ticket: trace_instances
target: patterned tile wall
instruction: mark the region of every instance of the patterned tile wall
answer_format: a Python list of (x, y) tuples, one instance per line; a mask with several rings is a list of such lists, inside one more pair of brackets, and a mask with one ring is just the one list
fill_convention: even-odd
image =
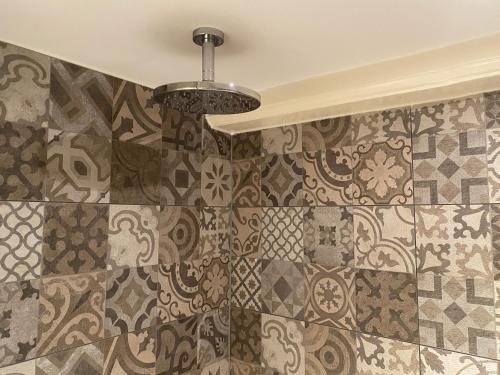
[(232, 232), (231, 365), (234, 375), (322, 375), (345, 374), (375, 375), (388, 374), (500, 374), (500, 160), (500, 91), (449, 101), (330, 119), (232, 136), (234, 186)]
[[(0, 42), (0, 374), (65, 375), (158, 374), (229, 375), (230, 299), (229, 254), (230, 250), (232, 185), (231, 137), (210, 128), (200, 116), (164, 111), (153, 101), (151, 89), (18, 47)], [(242, 237), (244, 250), (249, 241)]]

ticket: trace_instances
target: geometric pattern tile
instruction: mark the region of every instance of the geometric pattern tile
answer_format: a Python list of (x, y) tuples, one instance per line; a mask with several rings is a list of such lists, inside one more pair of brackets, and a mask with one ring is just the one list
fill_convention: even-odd
[(201, 209), (200, 230), (200, 250), (199, 259), (215, 257), (219, 257), (222, 255), (228, 255), (230, 251), (230, 207), (204, 207)]
[(164, 111), (162, 126), (162, 147), (168, 149), (180, 151), (188, 151), (199, 152), (201, 146), (202, 128), (202, 124), (204, 120), (202, 114), (194, 114), (172, 110)]
[(232, 162), (233, 204), (236, 207), (256, 207), (261, 205), (261, 161), (260, 158), (251, 159)]
[(302, 126), (294, 125), (280, 127), (262, 130), (262, 152), (264, 155), (273, 154), (285, 154), (301, 152), (302, 150)]
[(232, 243), (231, 250), (235, 256), (244, 256), (254, 258), (259, 258), (261, 254), (261, 236), (262, 210), (261, 208), (241, 207), (234, 207), (232, 217), (231, 215), (232, 235)]
[(326, 119), (309, 122), (302, 125), (302, 143), (303, 151), (313, 152), (335, 148), (343, 147), (351, 145), (351, 117), (348, 116)]
[(432, 273), (436, 275), (451, 276), (462, 278), (480, 278), (491, 281), (493, 275), (489, 209), (488, 205), (467, 205), (463, 206), (443, 205), (433, 206), (416, 206), (415, 213), (416, 242), (418, 262), (417, 271), (421, 273)]
[(418, 282), (420, 340), (422, 344), (490, 358), (497, 359), (495, 324), (493, 282), (480, 279), (460, 279), (453, 277), (437, 276), (429, 273), (419, 275)]
[(51, 201), (89, 202), (96, 203), (109, 203), (110, 180), (111, 166), (110, 158), (111, 154), (111, 143), (109, 139), (105, 138), (65, 132), (49, 129), (48, 133), (47, 164), (47, 177), (45, 185), (45, 199)]
[(490, 205), (490, 211), (491, 233), (491, 247), (493, 263), (493, 272), (495, 281), (500, 281), (500, 205)]
[(231, 164), (229, 160), (215, 158), (213, 157), (206, 157), (201, 166), (201, 195), (203, 199), (204, 205), (219, 206), (227, 206), (230, 205), (232, 181)]
[(464, 133), (421, 137), (414, 139), (413, 148), (415, 203), (420, 204), (443, 204), (456, 203), (460, 204), (483, 203), (488, 203), (488, 192), (486, 146), (486, 136), (484, 130)]
[[(199, 205), (201, 197), (200, 181), (201, 155), (197, 153), (164, 149), (162, 156), (161, 199), (162, 204), (170, 206), (179, 205)], [(226, 179), (230, 179), (227, 170), (220, 172), (226, 175)], [(222, 177), (217, 175), (212, 177), (217, 178)], [(217, 188), (223, 188), (217, 185)]]
[(206, 120), (203, 120), (202, 141), (202, 151), (204, 156), (211, 156), (224, 159), (231, 160), (231, 137), (229, 134), (218, 131), (212, 128), (211, 127)]
[(229, 308), (223, 309), (216, 309), (205, 313), (199, 316), (197, 331), (197, 358), (198, 366), (202, 368), (227, 356), (229, 347), (229, 325), (230, 323)]
[(200, 268), (201, 273), (199, 283), (199, 294), (203, 304), (202, 303), (201, 310), (204, 311), (208, 311), (217, 308), (222, 308), (229, 304), (230, 289), (229, 260), (229, 256), (221, 256), (221, 257), (209, 259), (203, 259)]
[(38, 278), (40, 275), (42, 251), (43, 223), (44, 208), (43, 203), (29, 202), (2, 202), (0, 205), (0, 282), (18, 281)]
[(303, 209), (300, 207), (271, 207), (263, 209), (261, 239), (261, 246), (264, 259), (293, 261), (301, 263), (304, 257), (303, 240)]
[(243, 257), (234, 257), (232, 260), (231, 280), (232, 292), (232, 306), (259, 311), (261, 308), (261, 275), (262, 271), (261, 266), (261, 260)]
[(248, 132), (236, 134), (232, 137), (232, 159), (237, 160), (248, 159), (260, 156), (261, 152), (262, 138), (261, 131), (255, 131), (253, 132)]
[(302, 179), (303, 175), (302, 160), (302, 153), (295, 153), (293, 154), (286, 154), (282, 155), (274, 154), (264, 157), (262, 162), (261, 181), (261, 197), (263, 206), (296, 206), (302, 204)]
[(353, 214), (355, 266), (359, 268), (400, 272), (415, 273), (415, 244), (414, 213), (413, 206), (367, 206), (365, 207), (354, 207)]
[(500, 127), (499, 127), (486, 131), (487, 141), (487, 155), (488, 171), (487, 171), (489, 190), (489, 203), (500, 203)]
[(231, 358), (237, 359), (249, 363), (260, 364), (261, 350), (261, 320), (262, 314), (254, 311), (237, 308), (231, 308)]
[(485, 120), (486, 128), (489, 129), (496, 128), (500, 128), (500, 91), (496, 91), (494, 92), (484, 93), (485, 111)]

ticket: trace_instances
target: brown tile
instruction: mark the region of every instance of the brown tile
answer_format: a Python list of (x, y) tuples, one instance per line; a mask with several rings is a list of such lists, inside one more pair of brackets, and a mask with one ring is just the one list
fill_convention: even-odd
[(500, 128), (500, 91), (496, 91), (494, 92), (489, 92), (484, 94), (485, 112), (485, 118), (486, 128), (489, 129)]
[(298, 153), (302, 151), (302, 126), (298, 125), (289, 125), (291, 126), (286, 126), (262, 130), (262, 152), (264, 155), (273, 154), (281, 154)]
[(210, 157), (205, 157), (205, 158), (201, 166), (201, 194), (204, 206), (229, 206), (231, 201), (232, 176), (231, 167), (231, 162), (228, 160)]
[(490, 205), (491, 229), (491, 246), (493, 265), (493, 273), (495, 281), (500, 281), (500, 205)]
[(426, 347), (421, 347), (420, 357), (422, 373), (428, 375), (453, 374), (497, 374), (500, 370), (500, 362), (485, 358), (477, 357), (465, 354), (457, 353), (445, 350)]
[(35, 360), (31, 360), (29, 361), (23, 362), (10, 366), (0, 369), (2, 375), (20, 375), (18, 374), (27, 375), (36, 375), (36, 362)]
[(288, 206), (301, 205), (303, 197), (303, 165), (301, 152), (292, 154), (286, 154), (282, 155), (274, 154), (266, 156), (262, 159), (261, 170), (261, 201), (263, 206)]
[(408, 141), (411, 137), (411, 131), (410, 108), (406, 107), (404, 108), (390, 109), (377, 112), (373, 112), (354, 115), (351, 118), (352, 140), (352, 145), (358, 145), (364, 143), (377, 143), (391, 141)]
[(233, 198), (233, 205), (236, 207), (256, 207), (261, 205), (261, 171), (260, 158), (251, 159), (233, 162), (232, 164)]
[(232, 136), (232, 160), (237, 160), (248, 159), (260, 156), (261, 154), (262, 136), (260, 131), (256, 131), (252, 132), (248, 132), (244, 133), (236, 134)]
[[(171, 150), (164, 149), (162, 156), (161, 198), (162, 204), (170, 206), (179, 205), (200, 205), (201, 191), (200, 185), (201, 177), (200, 171), (201, 167), (201, 155), (197, 153)], [(223, 172), (227, 173), (227, 170)]]
[(211, 364), (227, 357), (229, 353), (229, 337), (230, 321), (229, 308), (227, 307), (223, 309), (216, 309), (205, 313), (199, 316), (197, 330), (197, 360), (199, 368), (204, 368)]
[(193, 114), (171, 110), (165, 110), (163, 115), (162, 132), (162, 147), (168, 149), (180, 151), (188, 151), (199, 152), (201, 147), (203, 115), (199, 114)]
[(304, 252), (303, 241), (304, 237), (303, 230), (303, 209), (300, 207), (269, 207), (271, 208), (263, 208), (261, 238), (261, 244), (262, 254), (264, 259), (279, 260), (284, 260), (293, 262), (302, 262), (304, 258)]
[(232, 230), (232, 244), (231, 249), (234, 255), (239, 256), (244, 256), (254, 258), (259, 258), (261, 253), (261, 237), (262, 215), (262, 208), (252, 208), (234, 207), (231, 220)]
[(203, 123), (202, 140), (202, 152), (204, 156), (211, 156), (229, 160), (231, 159), (231, 138), (230, 134), (225, 133), (212, 128), (205, 119)]
[(223, 256), (217, 258), (207, 259), (203, 259), (200, 266), (201, 276), (199, 283), (199, 294), (203, 301), (202, 310), (207, 311), (216, 308), (223, 307), (229, 303), (230, 288), (229, 284), (230, 280), (229, 265), (229, 256)]
[(230, 207), (204, 207), (201, 209), (200, 230), (200, 250), (199, 259), (218, 257), (229, 254), (230, 250)]
[(244, 362), (259, 365), (261, 356), (261, 313), (237, 308), (231, 308), (231, 358), (240, 360)]
[(232, 286), (231, 302), (233, 306), (260, 311), (261, 307), (261, 277), (262, 269), (260, 260), (244, 257), (233, 257), (231, 264), (231, 288)]
[(302, 147), (304, 151), (312, 152), (334, 148), (342, 147), (351, 145), (351, 117), (348, 116), (319, 120), (306, 123), (302, 125), (302, 139), (303, 143)]
[(256, 364), (249, 363), (232, 358), (231, 359), (230, 364), (231, 370), (231, 374), (234, 375), (262, 375), (264, 372), (264, 368), (259, 365), (254, 365)]
[(500, 127), (491, 129), (486, 131), (487, 165), (488, 167), (487, 174), (489, 190), (489, 203), (500, 203)]

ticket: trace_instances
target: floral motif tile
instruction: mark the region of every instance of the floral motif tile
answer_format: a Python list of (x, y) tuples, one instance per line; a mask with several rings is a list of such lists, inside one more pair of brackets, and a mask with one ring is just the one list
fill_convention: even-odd
[(484, 93), (485, 113), (485, 123), (487, 129), (500, 128), (500, 91), (496, 91), (494, 92)]
[(204, 207), (201, 209), (200, 230), (200, 259), (214, 257), (218, 257), (222, 255), (228, 255), (230, 251), (230, 207)]
[(264, 370), (261, 366), (231, 358), (230, 364), (231, 370), (231, 374), (234, 375), (262, 375), (264, 371)]
[(6, 122), (10, 122), (14, 124), (33, 125), (37, 127), (46, 126), (48, 121), (49, 113), (50, 60), (48, 56), (6, 43), (0, 42), (0, 82), (2, 82), (2, 88), (0, 91), (0, 126)]
[(352, 166), (351, 147), (345, 147), (343, 148), (329, 149), (324, 151), (312, 152), (303, 152), (303, 159), (304, 174), (303, 179), (303, 196), (305, 205), (314, 206), (327, 206), (346, 205), (351, 204), (353, 199), (352, 190), (353, 173)]
[(408, 140), (399, 140), (395, 141), (388, 141), (384, 143), (368, 144), (362, 144), (353, 149), (353, 200), (355, 204), (409, 204), (413, 203), (413, 184), (412, 175), (411, 142)]
[(304, 323), (280, 317), (262, 314), (262, 328), (261, 332), (262, 342), (262, 364), (267, 371), (272, 370), (276, 373), (294, 375), (305, 375), (305, 368)]
[(333, 375), (337, 374), (352, 375), (356, 375), (356, 337), (355, 332), (336, 329), (316, 324), (306, 324), (304, 336), (305, 356), (305, 375)]
[(232, 244), (231, 249), (234, 255), (239, 256), (243, 256), (255, 258), (259, 258), (261, 254), (261, 237), (262, 215), (262, 208), (251, 208), (235, 207), (231, 218), (232, 232)]
[(200, 267), (201, 271), (201, 277), (199, 283), (199, 293), (203, 302), (202, 311), (206, 311), (217, 308), (224, 307), (229, 304), (229, 300), (230, 288), (229, 284), (230, 280), (229, 267), (229, 256), (223, 256), (218, 258), (204, 259)]
[(201, 194), (204, 204), (210, 206), (228, 206), (231, 200), (232, 176), (231, 167), (231, 163), (229, 160), (210, 157), (206, 157), (201, 166)]
[(27, 281), (4, 283), (0, 284), (0, 365), (1, 367), (30, 359), (36, 356), (39, 297), (40, 280), (29, 280)]
[(191, 317), (178, 320), (169, 324), (159, 326), (157, 332), (157, 352), (156, 375), (169, 375), (192, 374), (197, 368), (197, 317)]
[(207, 366), (202, 369), (200, 375), (228, 375), (232, 374), (230, 371), (230, 361), (227, 359), (224, 359), (217, 361)]
[(377, 143), (391, 141), (405, 141), (411, 139), (411, 130), (410, 107), (391, 109), (378, 112), (365, 113), (357, 115), (351, 116), (352, 140), (353, 145), (358, 145), (364, 143)]
[(115, 269), (125, 267), (135, 267), (158, 264), (159, 238), (159, 219), (160, 211), (159, 206), (131, 205), (110, 205), (109, 210), (109, 227), (108, 231), (109, 251), (107, 261), (107, 269)]
[(262, 262), (261, 291), (262, 301), (262, 310), (263, 312), (296, 319), (304, 319), (304, 300), (305, 296), (304, 285), (304, 275), (303, 264), (291, 262), (275, 260), (268, 260), (264, 259)]
[(464, 204), (488, 202), (488, 192), (486, 146), (485, 131), (462, 133), (420, 137), (414, 140), (413, 149), (415, 203), (424, 204), (439, 204), (460, 203)]
[(381, 374), (394, 375), (406, 374), (411, 375), (420, 375), (419, 352), (419, 347), (414, 344), (358, 333), (356, 341), (357, 351), (357, 373), (365, 375), (377, 375)]
[(46, 173), (47, 139), (46, 129), (33, 125), (29, 125), (13, 124), (8, 122), (3, 125), (0, 120), (0, 199), (5, 200), (43, 200), (43, 195), (44, 181)]
[(120, 269), (112, 271), (108, 271), (106, 282), (107, 283), (105, 309), (105, 334), (107, 337), (147, 328), (156, 324), (157, 314), (158, 274), (157, 266), (149, 266), (145, 267)]
[(231, 285), (232, 289), (231, 300), (233, 306), (260, 311), (261, 307), (261, 272), (262, 274), (261, 260), (244, 257), (235, 257), (232, 259), (231, 280)]
[(285, 206), (302, 205), (303, 175), (302, 153), (280, 155), (275, 154), (264, 157), (262, 161), (261, 180), (261, 198), (263, 206)]
[(304, 265), (305, 289), (305, 321), (315, 323), (352, 330), (356, 328), (356, 308), (355, 304), (356, 284), (355, 286), (356, 273), (354, 269), (349, 267), (332, 267), (309, 264)]
[(201, 147), (203, 115), (201, 114), (193, 114), (171, 110), (166, 110), (163, 116), (162, 131), (162, 147), (173, 150), (182, 151), (188, 151), (199, 152)]
[(500, 369), (500, 362), (490, 359), (463, 354), (445, 350), (426, 347), (422, 347), (420, 353), (420, 358), (422, 374), (429, 375), (454, 374), (475, 374), (494, 375), (499, 373)]
[(497, 357), (496, 344), (494, 298), (493, 282), (480, 279), (460, 279), (453, 277), (437, 276), (430, 274), (420, 274), (418, 280), (420, 340), (422, 344), (492, 358)]
[(272, 207), (263, 209), (261, 237), (261, 246), (264, 259), (293, 261), (300, 262), (304, 259), (303, 243), (304, 239), (303, 228), (303, 209), (300, 207)]
[(253, 207), (260, 206), (261, 202), (261, 171), (260, 158), (251, 159), (233, 162), (232, 164), (233, 198), (233, 205), (236, 207)]
[(0, 205), (0, 282), (5, 282), (18, 281), (38, 278), (41, 274), (42, 252), (43, 225), (44, 219), (44, 207), (43, 203), (30, 202), (2, 202)]
[(49, 129), (48, 134), (47, 163), (47, 178), (45, 184), (45, 200), (58, 201), (104, 203), (109, 202), (111, 164), (110, 160), (111, 152), (111, 141), (103, 137), (97, 137)]
[(455, 276), (461, 278), (481, 278), (489, 281), (493, 275), (489, 208), (488, 205), (467, 205), (463, 206), (447, 205), (435, 205), (433, 206), (416, 206), (415, 213), (416, 240), (418, 261), (417, 272), (422, 273), (431, 273), (442, 276)]
[(303, 151), (315, 152), (316, 151), (342, 147), (351, 145), (351, 116), (345, 116), (341, 117), (320, 120), (309, 122), (302, 125), (302, 133)]
[(36, 362), (35, 360), (31, 360), (29, 361), (23, 362), (10, 366), (3, 368), (0, 369), (0, 374), (5, 375), (36, 375)]
[(204, 313), (199, 317), (197, 329), (197, 359), (199, 368), (203, 368), (210, 364), (227, 357), (229, 348), (230, 321), (229, 308), (217, 309)]
[(236, 134), (232, 136), (232, 159), (237, 160), (248, 159), (260, 156), (261, 152), (262, 138), (261, 131), (255, 131), (253, 132), (248, 132)]
[(425, 135), (432, 135), (452, 133), (457, 133), (466, 131), (484, 129), (484, 100), (482, 95), (469, 97), (460, 99), (454, 99), (446, 102), (432, 103), (412, 107), (413, 137), (419, 137)]
[(229, 134), (221, 132), (211, 127), (206, 120), (203, 122), (202, 141), (202, 149), (203, 155), (216, 157), (231, 160), (231, 137)]
[(500, 281), (500, 205), (490, 205), (491, 239), (491, 247), (493, 263), (493, 273), (495, 281)]
[(111, 77), (99, 72), (53, 58), (51, 62), (50, 87), (50, 118), (49, 127), (53, 129), (101, 136), (111, 138), (111, 131), (113, 89), (113, 83)]
[(176, 205), (199, 205), (201, 197), (200, 180), (201, 156), (197, 153), (168, 150), (163, 150), (162, 161), (161, 194), (161, 198), (162, 204), (171, 206)]
[(160, 198), (159, 184), (160, 182), (160, 165), (161, 155), (159, 151), (153, 148), (131, 143), (121, 142), (113, 140), (112, 148), (111, 198), (111, 203), (124, 204), (159, 204)]
[(162, 124), (161, 107), (153, 98), (153, 90), (125, 80), (115, 79), (114, 82), (113, 105), (113, 116), (112, 129), (114, 138), (126, 142), (131, 142), (149, 146), (159, 148), (161, 143), (161, 131)]
[(121, 335), (104, 341), (105, 351), (104, 368), (103, 375), (127, 374), (140, 375), (155, 375), (156, 354), (157, 342), (156, 333), (154, 329), (149, 329)]
[(42, 272), (43, 276), (68, 275), (106, 269), (106, 262), (108, 246), (108, 206), (95, 204), (59, 203), (46, 203), (45, 208), (45, 219), (43, 239), (43, 259)]
[(262, 152), (264, 155), (273, 154), (284, 154), (297, 153), (302, 151), (302, 126), (296, 125), (289, 125), (291, 126), (286, 126), (262, 130)]
[(48, 278), (44, 279), (40, 291), (40, 299), (38, 332), (37, 355), (43, 355), (97, 341), (104, 337), (105, 272), (89, 273), (80, 275)]
[(355, 266), (359, 268), (400, 272), (415, 273), (416, 266), (415, 247), (414, 210), (412, 206), (366, 206), (353, 208)]
[(500, 203), (500, 127), (486, 131), (487, 141), (487, 162), (488, 168), (487, 172), (489, 191), (489, 203)]
[(368, 270), (359, 270), (356, 279), (356, 307), (357, 325), (362, 332), (413, 343), (418, 343), (417, 291), (417, 280), (413, 274)]
[(244, 362), (258, 365), (260, 364), (261, 350), (261, 319), (262, 315), (258, 312), (237, 308), (231, 308), (231, 359), (236, 359)]
[(352, 266), (354, 258), (353, 241), (353, 219), (351, 207), (312, 207), (308, 208), (304, 208), (304, 256), (306, 261), (327, 266)]
[(165, 264), (170, 264), (182, 261), (195, 259), (199, 256), (200, 238), (200, 212), (198, 208), (194, 207), (169, 207), (163, 206), (160, 212), (160, 239), (159, 262)]

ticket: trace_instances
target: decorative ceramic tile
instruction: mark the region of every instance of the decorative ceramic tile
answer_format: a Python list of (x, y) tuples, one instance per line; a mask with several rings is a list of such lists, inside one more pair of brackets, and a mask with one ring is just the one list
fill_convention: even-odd
[(159, 206), (121, 205), (110, 205), (109, 210), (109, 231), (108, 235), (109, 247), (109, 252), (107, 262), (107, 269), (115, 269), (123, 267), (135, 267), (158, 264), (159, 236), (159, 219), (160, 211)]
[(229, 270), (229, 257), (225, 256), (221, 257), (209, 259), (204, 259), (201, 268), (202, 273), (199, 283), (199, 292), (203, 301), (202, 311), (206, 311), (217, 308), (223, 307), (227, 305), (230, 292), (229, 283), (230, 279)]
[(57, 277), (44, 279), (40, 292), (40, 298), (37, 355), (46, 355), (53, 352), (79, 346), (100, 340), (104, 335), (104, 312), (105, 290), (105, 272), (91, 273), (73, 276)]
[(36, 375), (102, 375), (104, 359), (104, 346), (102, 342), (82, 346), (65, 351), (52, 354), (45, 357), (38, 358), (36, 361)]
[(261, 307), (261, 272), (262, 274), (261, 262), (259, 259), (255, 259), (244, 257), (235, 257), (232, 259), (231, 280), (232, 291), (231, 300), (233, 306), (260, 311)]
[(128, 81), (115, 79), (114, 84), (113, 107), (113, 121), (112, 125), (113, 137), (121, 141), (130, 142), (146, 145), (159, 148), (161, 143), (161, 128), (162, 124), (161, 107), (153, 98), (153, 90)]
[(411, 142), (407, 139), (374, 144), (362, 144), (353, 149), (353, 177), (354, 181), (353, 190), (353, 195), (354, 203), (363, 205), (372, 204), (409, 204), (413, 203), (413, 191), (411, 149)]
[(472, 132), (448, 135), (418, 137), (414, 140), (413, 147), (415, 199), (415, 203), (424, 204), (436, 204), (461, 203), (465, 204), (476, 203), (488, 203), (487, 165), (485, 132)]
[(500, 205), (490, 205), (491, 231), (491, 247), (493, 263), (493, 272), (495, 281), (500, 281)]
[(304, 259), (303, 238), (303, 209), (300, 207), (274, 207), (263, 209), (261, 240), (261, 246), (264, 259), (283, 260), (300, 262)]
[(460, 99), (456, 99), (445, 102), (428, 104), (412, 107), (413, 133), (414, 138), (424, 135), (431, 135), (462, 132), (472, 130), (484, 129), (484, 101), (481, 95)]
[(492, 277), (492, 256), (489, 211), (488, 205), (455, 206), (451, 205), (434, 206), (416, 206), (415, 213), (416, 240), (418, 260), (417, 272), (422, 273), (431, 273), (444, 276), (454, 276), (462, 278), (482, 278), (490, 281)]
[(353, 208), (354, 226), (354, 244), (355, 266), (359, 268), (400, 272), (415, 273), (416, 264), (415, 251), (414, 211), (412, 206), (367, 206)]
[(303, 196), (305, 205), (314, 206), (323, 206), (346, 205), (352, 203), (352, 179), (353, 175), (352, 166), (351, 147), (346, 147), (342, 148), (330, 149), (324, 151), (312, 152), (303, 152), (304, 177), (303, 184), (304, 189)]
[(352, 116), (351, 120), (352, 136), (352, 144), (357, 145), (365, 143), (378, 143), (390, 141), (408, 141), (411, 137), (411, 130), (410, 107), (391, 109), (378, 112), (365, 113)]
[(262, 329), (261, 333), (262, 341), (262, 364), (265, 369), (273, 370), (277, 373), (281, 374), (298, 375), (305, 375), (305, 369), (304, 327), (304, 323), (280, 317), (262, 314)]
[(201, 209), (200, 230), (200, 252), (199, 259), (217, 257), (223, 255), (228, 255), (230, 251), (230, 207), (204, 207)]
[(356, 303), (357, 325), (362, 332), (414, 343), (418, 342), (417, 292), (417, 282), (415, 276), (410, 274), (368, 270), (359, 270), (356, 279)]
[(351, 116), (346, 116), (344, 117), (332, 118), (309, 122), (302, 125), (302, 129), (303, 151), (316, 151), (347, 146), (351, 145)]
[(230, 375), (230, 367), (229, 360), (225, 359), (222, 359), (203, 368), (201, 371), (200, 375)]
[(303, 177), (302, 158), (302, 153), (280, 155), (276, 154), (264, 157), (262, 161), (261, 182), (261, 193), (262, 205), (267, 206), (290, 206), (302, 204), (302, 181)]
[(430, 274), (420, 274), (418, 280), (418, 287), (420, 334), (420, 340), (423, 344), (496, 359), (496, 341), (493, 282), (479, 279), (469, 279), (461, 280), (457, 278), (437, 276)]
[(182, 151), (189, 151), (200, 152), (202, 131), (203, 114), (193, 114), (171, 110), (165, 110), (162, 128), (162, 147), (173, 150)]
[(158, 271), (157, 266), (146, 266), (148, 267), (130, 268), (126, 268), (108, 272), (106, 281), (107, 285), (105, 309), (105, 334), (107, 337), (147, 328), (156, 324), (157, 316)]
[(111, 203), (126, 204), (159, 204), (160, 198), (159, 184), (160, 182), (160, 165), (161, 155), (159, 151), (149, 147), (123, 142), (113, 141), (112, 150), (111, 196)]
[(47, 179), (45, 185), (45, 199), (52, 201), (94, 202), (109, 203), (110, 177), (110, 169), (111, 143), (109, 139), (73, 133), (68, 133), (50, 129), (48, 133), (47, 166)]
[(338, 374), (349, 375), (356, 375), (356, 336), (354, 332), (335, 329), (315, 324), (306, 324), (304, 337), (305, 355), (305, 375), (334, 375)]
[(182, 261), (195, 259), (199, 256), (200, 238), (200, 212), (198, 208), (194, 207), (162, 207), (160, 214), (160, 239), (159, 262), (165, 264), (170, 264)]
[(5, 200), (42, 200), (45, 175), (47, 144), (46, 143), (46, 129), (35, 126), (6, 123), (0, 124), (0, 199)]
[(419, 352), (419, 347), (413, 344), (364, 334), (357, 334), (357, 374), (370, 375), (398, 375), (402, 374), (413, 375), (420, 375)]
[(264, 155), (273, 154), (283, 154), (298, 153), (302, 151), (302, 126), (296, 125), (289, 125), (291, 126), (286, 126), (262, 130), (262, 152)]
[(487, 129), (500, 128), (500, 91), (496, 91), (494, 92), (484, 93), (485, 113), (485, 121)]
[(500, 203), (500, 127), (494, 129), (486, 131), (487, 139), (487, 158), (488, 170), (487, 172), (489, 188), (489, 203)]
[(247, 363), (260, 364), (261, 348), (261, 313), (237, 308), (231, 308), (231, 359), (237, 359)]
[(163, 265), (159, 265), (158, 282), (158, 288), (159, 288), (157, 305), (158, 317), (161, 323), (167, 323), (182, 318), (192, 316), (199, 311), (203, 302), (202, 298), (198, 292), (199, 288), (199, 281), (201, 276), (199, 268), (195, 262), (182, 262), (177, 264)]
[(68, 275), (106, 269), (106, 263), (108, 244), (108, 206), (95, 204), (53, 203), (46, 203), (45, 208), (45, 219), (43, 241), (43, 261), (42, 272), (43, 276), (60, 275)]
[(34, 358), (36, 354), (39, 296), (40, 280), (25, 281), (0, 284), (0, 367)]
[(252, 159), (234, 162), (232, 163), (233, 199), (233, 205), (237, 207), (251, 207), (260, 206), (261, 202), (261, 185), (260, 162), (260, 158)]
[(207, 121), (203, 121), (202, 144), (202, 149), (203, 155), (216, 157), (231, 160), (231, 137), (229, 134), (221, 132), (215, 129), (211, 128)]
[(111, 131), (113, 88), (112, 78), (102, 73), (53, 58), (51, 62), (50, 91), (50, 120), (49, 127), (53, 129), (101, 136), (111, 138)]
[(227, 356), (229, 349), (229, 337), (230, 321), (229, 308), (223, 309), (216, 309), (209, 312), (205, 313), (199, 317), (197, 331), (197, 359), (199, 368), (204, 368), (208, 365)]
[(201, 158), (200, 154), (188, 152), (168, 150), (163, 150), (162, 161), (161, 194), (162, 204), (171, 206), (176, 205), (199, 205), (201, 196), (200, 183), (200, 176)]
[(141, 331), (121, 335), (108, 340), (104, 341), (105, 349), (104, 370), (102, 375), (128, 374), (135, 375), (155, 375), (156, 353), (156, 348), (157, 342), (154, 328)]
[(303, 319), (304, 315), (304, 299), (305, 295), (304, 288), (304, 281), (303, 264), (284, 261), (274, 260), (269, 261), (264, 259), (262, 262), (262, 282), (261, 286), (262, 306), (262, 311), (264, 312), (286, 317), (298, 319)]
[(455, 374), (488, 375), (494, 375), (500, 373), (500, 362), (493, 360), (449, 351), (440, 349), (435, 349), (427, 347), (422, 347), (420, 351), (420, 357), (422, 374), (429, 375)]
[(156, 375), (169, 375), (190, 374), (197, 369), (197, 317), (192, 317), (183, 319), (164, 325), (158, 326), (157, 337), (158, 341), (157, 348), (157, 356)]
[(0, 374), (3, 375), (36, 375), (36, 364), (35, 360), (19, 363), (15, 365), (9, 366), (4, 368), (0, 368)]
[(312, 207), (308, 208), (304, 208), (304, 250), (305, 259), (310, 262), (327, 266), (342, 266), (353, 265), (354, 256), (353, 243), (353, 220), (351, 207)]
[(232, 136), (232, 159), (235, 160), (248, 159), (256, 157), (261, 155), (262, 136), (260, 131), (256, 131), (252, 132), (248, 132), (244, 133), (236, 134)]
[(352, 330), (356, 328), (356, 311), (355, 300), (356, 284), (355, 286), (356, 273), (354, 269), (349, 267), (331, 267), (309, 264), (304, 265), (305, 287), (305, 321)]
[(235, 207), (231, 218), (232, 232), (232, 244), (231, 249), (234, 255), (239, 256), (243, 256), (255, 258), (259, 258), (261, 253), (261, 235), (262, 213), (262, 208), (241, 208)]
[(228, 160), (211, 157), (206, 157), (201, 166), (201, 195), (205, 205), (214, 206), (229, 206), (231, 199), (232, 176), (231, 169), (231, 162)]
[(46, 126), (48, 121), (49, 109), (50, 57), (29, 50), (6, 43), (0, 42), (0, 125), (9, 122), (16, 124), (33, 125), (37, 127)]
[(4, 202), (0, 204), (0, 282), (18, 281), (38, 278), (41, 272), (43, 227), (44, 207), (42, 203), (28, 202)]
[(262, 375), (264, 371), (264, 369), (259, 365), (257, 365), (249, 363), (232, 358), (231, 359), (230, 363), (231, 369), (231, 374), (234, 375)]

